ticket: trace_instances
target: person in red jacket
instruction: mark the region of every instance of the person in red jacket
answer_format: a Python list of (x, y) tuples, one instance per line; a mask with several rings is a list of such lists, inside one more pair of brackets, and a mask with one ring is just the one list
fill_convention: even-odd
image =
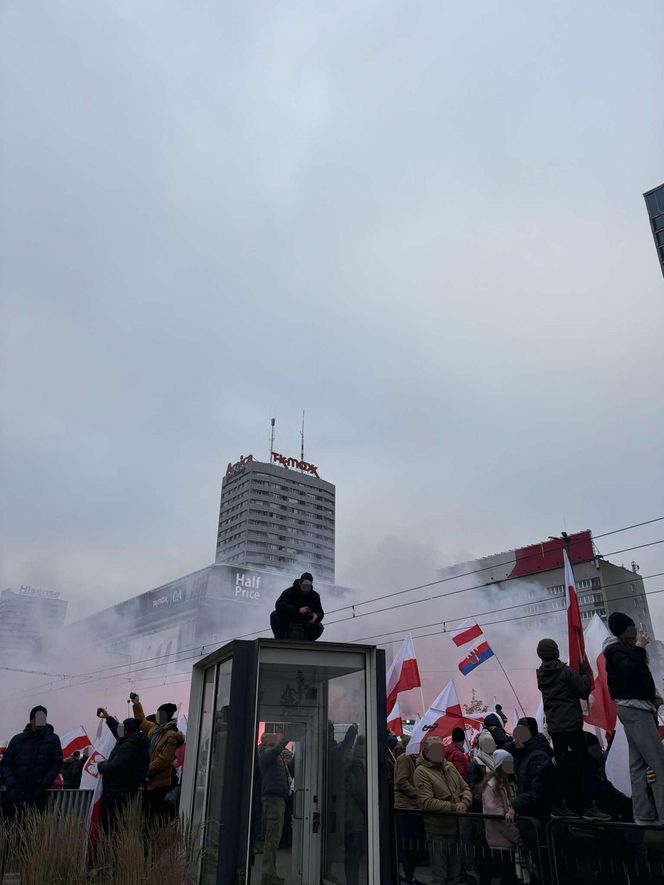
[(454, 765), (460, 775), (465, 781), (467, 777), (470, 762), (470, 758), (464, 750), (465, 742), (465, 731), (457, 726), (452, 733), (452, 742), (445, 747), (444, 754), (446, 760)]

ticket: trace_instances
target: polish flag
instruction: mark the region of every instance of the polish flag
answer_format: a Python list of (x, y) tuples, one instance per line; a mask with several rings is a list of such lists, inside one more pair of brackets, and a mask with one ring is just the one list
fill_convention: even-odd
[(451, 638), (457, 647), (461, 647), (482, 637), (483, 638), (482, 628), (472, 619), (468, 619), (461, 624), (459, 628), (450, 631)]
[(603, 646), (606, 639), (611, 636), (607, 627), (600, 617), (595, 613), (584, 633), (585, 647), (593, 669), (595, 678), (594, 688), (590, 697), (590, 712), (584, 716), (585, 722), (601, 729), (608, 733), (612, 733), (615, 728), (617, 716), (616, 705), (609, 693), (605, 657), (603, 653)]
[(411, 633), (408, 633), (405, 637), (398, 653), (387, 673), (387, 714), (393, 709), (399, 693), (422, 686)]
[(458, 668), (463, 675), (467, 675), (484, 662), (495, 655), (485, 638), (481, 628), (473, 619), (468, 619), (461, 624), (459, 628), (450, 631), (451, 638), (457, 647), (463, 647), (473, 643), (471, 647), (465, 650), (465, 655), (459, 663)]
[(586, 670), (590, 680), (590, 687), (592, 692), (594, 685), (593, 670), (589, 665), (585, 649), (582, 621), (577, 597), (575, 581), (571, 565), (567, 554), (567, 550), (563, 548), (563, 553), (565, 577), (565, 596), (567, 613), (569, 652), (569, 666), (578, 673), (582, 663), (586, 665)]
[(81, 724), (70, 731), (62, 735), (60, 739), (64, 759), (68, 758), (76, 750), (81, 751), (92, 744), (84, 727)]
[(99, 763), (108, 759), (116, 743), (115, 739), (109, 729), (105, 728), (95, 741), (92, 752), (83, 769), (81, 777), (80, 790), (93, 790), (93, 795), (86, 821), (86, 825), (88, 833), (88, 865), (92, 863), (92, 852), (97, 840), (101, 818), (102, 778), (97, 767)]
[(402, 720), (400, 710), (399, 701), (397, 700), (390, 714), (388, 714), (387, 721), (387, 726), (395, 735), (400, 736), (403, 734)]
[(449, 737), (455, 727), (465, 728), (467, 724), (476, 728), (476, 718), (465, 718), (462, 713), (460, 702), (454, 683), (450, 681), (415, 726), (406, 751), (410, 755), (417, 755), (420, 751), (426, 738), (434, 735), (441, 738)]

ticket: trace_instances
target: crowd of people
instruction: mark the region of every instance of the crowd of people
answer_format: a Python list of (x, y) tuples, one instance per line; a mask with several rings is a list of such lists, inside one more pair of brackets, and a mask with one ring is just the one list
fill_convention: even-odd
[[(532, 881), (526, 858), (538, 831), (524, 819), (534, 819), (544, 828), (550, 819), (632, 822), (646, 826), (664, 827), (664, 746), (658, 730), (657, 712), (662, 703), (648, 666), (646, 635), (639, 635), (631, 618), (619, 612), (609, 616), (610, 637), (604, 646), (608, 688), (628, 740), (632, 799), (617, 790), (607, 777), (604, 765), (607, 753), (596, 734), (584, 729), (583, 705), (591, 693), (590, 677), (582, 664), (580, 673), (561, 661), (559, 648), (552, 639), (541, 639), (536, 650), (541, 662), (537, 672), (538, 687), (542, 694), (547, 734), (542, 733), (535, 718), (523, 716), (509, 735), (501, 708), (485, 716), (482, 729), (469, 747), (463, 727), (455, 728), (448, 743), (433, 735), (425, 739), (419, 755), (408, 754), (409, 737), (389, 737), (394, 763), (394, 800), (400, 860), (406, 884), (417, 885), (416, 870), (426, 843), (433, 885), (457, 885), (460, 881), (486, 883), (496, 876), (504, 884)], [(481, 813), (491, 818), (459, 820), (458, 814)], [(464, 840), (473, 842), (472, 863), (462, 849)]]
[[(146, 716), (138, 695), (131, 692), (130, 699), (133, 704), (133, 716), (120, 721), (99, 707), (96, 715), (105, 722), (115, 741), (108, 758), (95, 764), (102, 781), (102, 826), (110, 828), (122, 808), (141, 794), (147, 822), (158, 818), (171, 819), (176, 817), (179, 797), (179, 786), (176, 766), (182, 762), (177, 753), (184, 745), (185, 739), (176, 726), (176, 704), (164, 703), (158, 707), (156, 713)], [(80, 788), (84, 770), (89, 758), (89, 750), (77, 750), (64, 759), (59, 737), (47, 720), (48, 710), (39, 704), (29, 712), (29, 721), (24, 730), (11, 739), (0, 761), (0, 813), (5, 820), (10, 820), (28, 808), (45, 811), (49, 790), (61, 788), (76, 790)]]

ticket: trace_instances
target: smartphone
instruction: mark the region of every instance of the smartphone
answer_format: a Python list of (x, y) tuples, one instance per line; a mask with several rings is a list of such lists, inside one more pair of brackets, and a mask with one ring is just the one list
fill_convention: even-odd
[(135, 692), (130, 692), (129, 696), (129, 700), (132, 701), (132, 702), (137, 700), (138, 696)]
[(101, 717), (103, 713), (103, 708), (99, 707), (98, 709), (97, 707), (97, 717)]

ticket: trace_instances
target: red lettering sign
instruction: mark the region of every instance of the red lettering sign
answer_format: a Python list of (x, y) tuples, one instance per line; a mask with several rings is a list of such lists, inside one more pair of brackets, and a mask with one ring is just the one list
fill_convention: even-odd
[(234, 464), (229, 463), (225, 475), (227, 479), (238, 475), (244, 472), (246, 464), (254, 460), (251, 454), (245, 457), (243, 455), (240, 460)]
[(316, 465), (294, 458), (287, 458), (283, 455), (276, 452), (272, 452), (272, 461), (288, 469), (295, 469), (304, 472), (310, 473), (320, 479)]

